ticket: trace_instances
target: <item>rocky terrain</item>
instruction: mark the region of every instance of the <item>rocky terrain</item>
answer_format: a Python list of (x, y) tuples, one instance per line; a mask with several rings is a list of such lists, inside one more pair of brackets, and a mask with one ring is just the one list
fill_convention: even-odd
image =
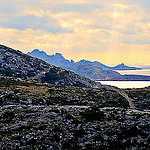
[(84, 77), (78, 75), (72, 72), (68, 71), (67, 71), (64, 69), (59, 68), (49, 64), (41, 60), (27, 55), (18, 50), (15, 50), (11, 48), (4, 46), (5, 45), (0, 45), (0, 74), (2, 75), (16, 77), (23, 79), (31, 78), (38, 79), (39, 81), (65, 85), (80, 86), (98, 87), (102, 86), (100, 84), (92, 81)]
[(0, 45), (0, 73), (3, 75), (9, 76), (13, 76), (21, 78), (29, 78), (34, 76), (42, 72), (43, 71), (47, 71), (51, 68), (53, 68), (53, 66), (41, 60), (36, 59), (25, 54), (20, 51), (12, 49), (12, 48), (7, 47), (3, 45)]
[(21, 81), (15, 78), (1, 77), (0, 80), (0, 86), (1, 88), (0, 93), (1, 95), (0, 100), (0, 104), (1, 106), (8, 105), (19, 105), (17, 104), (26, 105), (49, 105), (55, 104), (62, 105), (82, 105), (102, 107), (107, 106), (128, 108), (130, 106), (129, 105), (126, 99), (115, 91), (111, 89), (101, 88), (96, 88), (80, 87), (68, 86), (58, 85), (46, 83), (40, 83), (35, 80), (29, 80)]
[(68, 150), (72, 149), (76, 150), (81, 149), (119, 149), (136, 149), (134, 150), (143, 149), (150, 149), (150, 132), (149, 128), (150, 116), (150, 111), (143, 111), (109, 107), (105, 108), (97, 108), (96, 112), (95, 109), (90, 107), (84, 106), (50, 106), (12, 105), (7, 106), (0, 107), (0, 149), (45, 149), (49, 150), (68, 149)]
[(143, 105), (142, 96), (149, 101), (149, 96), (145, 96), (149, 93), (150, 88), (142, 89), (138, 96), (134, 90), (130, 89), (123, 90), (137, 102), (138, 102), (137, 109), (130, 109), (128, 101), (124, 97), (114, 90), (105, 88), (96, 89), (87, 87), (77, 87), (60, 85), (56, 85), (48, 83), (41, 83), (36, 80), (22, 80), (10, 77), (1, 77), (0, 80), (0, 149), (57, 149), (96, 149), (137, 149), (150, 149), (150, 109), (145, 105)]

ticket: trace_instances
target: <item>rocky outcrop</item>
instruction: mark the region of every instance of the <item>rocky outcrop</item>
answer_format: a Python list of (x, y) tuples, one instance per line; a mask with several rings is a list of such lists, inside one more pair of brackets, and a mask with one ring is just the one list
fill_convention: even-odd
[(141, 70), (141, 68), (133, 67), (126, 66), (123, 62), (122, 64), (120, 64), (114, 67), (112, 67), (112, 70)]

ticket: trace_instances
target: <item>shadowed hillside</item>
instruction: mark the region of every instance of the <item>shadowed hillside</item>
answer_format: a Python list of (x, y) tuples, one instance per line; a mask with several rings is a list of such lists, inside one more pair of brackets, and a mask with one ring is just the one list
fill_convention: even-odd
[(65, 85), (78, 86), (101, 87), (101, 84), (97, 83), (86, 78), (69, 71), (67, 71), (64, 69), (59, 68), (49, 64), (44, 61), (30, 56), (25, 54), (18, 50), (15, 50), (11, 48), (7, 47), (3, 45), (0, 45), (0, 71), (1, 75), (3, 75), (13, 77), (17, 77), (23, 79), (33, 78), (43, 82), (47, 82), (49, 83)]

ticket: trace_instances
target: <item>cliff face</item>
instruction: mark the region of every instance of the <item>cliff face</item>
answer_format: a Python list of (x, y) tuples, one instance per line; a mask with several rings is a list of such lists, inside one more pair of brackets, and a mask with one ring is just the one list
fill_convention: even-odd
[(66, 85), (79, 86), (86, 86), (93, 87), (97, 86), (100, 87), (100, 84), (96, 83), (93, 81), (84, 77), (77, 75), (74, 73), (61, 68), (59, 68), (49, 64), (42, 60), (29, 56), (25, 54), (20, 51), (7, 47), (3, 45), (0, 45), (0, 74), (2, 75), (16, 77), (23, 79), (25, 79), (32, 78), (37, 79), (43, 82), (47, 82), (49, 83)]

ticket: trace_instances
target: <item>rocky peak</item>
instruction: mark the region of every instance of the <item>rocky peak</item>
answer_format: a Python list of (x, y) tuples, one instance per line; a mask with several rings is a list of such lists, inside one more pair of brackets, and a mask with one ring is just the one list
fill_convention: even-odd
[(35, 49), (31, 52), (28, 52), (27, 55), (34, 56), (36, 56), (38, 59), (40, 56), (44, 57), (48, 55), (43, 51), (39, 51), (39, 49)]
[(117, 66), (124, 67), (125, 67), (125, 64), (124, 63), (122, 63)]
[(55, 56), (63, 57), (61, 53), (55, 53)]
[(39, 53), (40, 52), (39, 49), (35, 49), (31, 52), (34, 53)]
[[(65, 60), (65, 59), (62, 55), (61, 53), (54, 53), (56, 54), (52, 56), (56, 58), (55, 59), (58, 59)], [(58, 61), (59, 60), (57, 60), (57, 61)]]

